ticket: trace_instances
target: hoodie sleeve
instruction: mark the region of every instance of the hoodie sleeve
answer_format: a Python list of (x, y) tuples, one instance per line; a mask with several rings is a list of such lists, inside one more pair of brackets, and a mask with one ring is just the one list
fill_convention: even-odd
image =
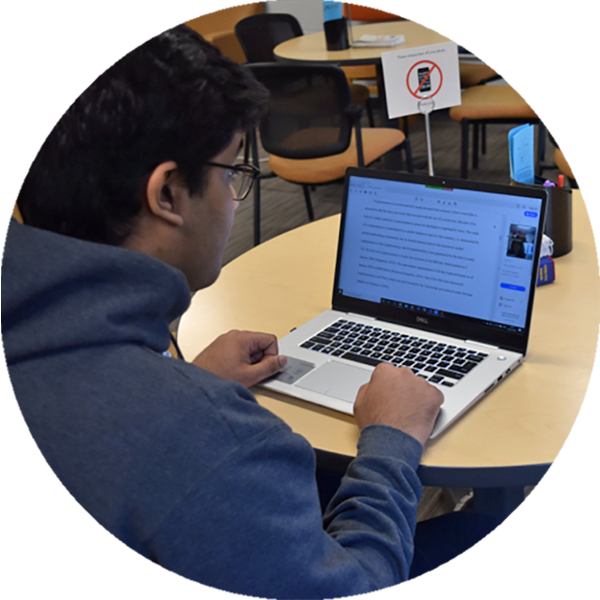
[(146, 553), (161, 565), (186, 577), (220, 589), (263, 597), (292, 598), (319, 598), (352, 595), (390, 586), (406, 579), (412, 559), (416, 511), (422, 487), (415, 472), (423, 448), (419, 442), (398, 430), (383, 425), (364, 428), (360, 438), (357, 456), (352, 462), (324, 517), (321, 513), (315, 477), (315, 455), (308, 442), (284, 426), (270, 431), (240, 447), (223, 461), (166, 517), (147, 544)]

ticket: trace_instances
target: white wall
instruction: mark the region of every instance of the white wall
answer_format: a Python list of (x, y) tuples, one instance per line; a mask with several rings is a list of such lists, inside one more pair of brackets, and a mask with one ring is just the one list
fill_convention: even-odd
[[(521, 71), (524, 85), (543, 86), (542, 77), (531, 53), (531, 47), (543, 44), (546, 27), (555, 9), (571, 0), (515, 0), (511, 17), (512, 22), (517, 24), (517, 42), (521, 59)], [(557, 47), (588, 51), (600, 51), (600, 0), (578, 0), (579, 12), (575, 18), (561, 30), (556, 42)], [(305, 33), (314, 33), (323, 29), (323, 0), (264, 0), (267, 12), (288, 12), (297, 17)], [(414, 0), (415, 19), (425, 19), (430, 12), (432, 19), (443, 19), (445, 0)], [(48, 0), (24, 0), (30, 17), (34, 19)], [(141, 8), (144, 0), (95, 0), (100, 4), (121, 4), (135, 8)], [(83, 0), (66, 0), (67, 6), (72, 7), (82, 4)], [(498, 57), (481, 57), (482, 61), (500, 62)]]

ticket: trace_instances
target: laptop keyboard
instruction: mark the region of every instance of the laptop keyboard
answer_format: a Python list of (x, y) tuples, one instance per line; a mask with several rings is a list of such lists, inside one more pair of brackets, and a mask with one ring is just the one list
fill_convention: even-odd
[(489, 355), (458, 346), (441, 343), (416, 336), (405, 334), (379, 327), (340, 319), (301, 344), (300, 347), (365, 364), (375, 366), (381, 362), (389, 362), (397, 366), (403, 366), (411, 368), (415, 374), (426, 379), (432, 383), (452, 387), (481, 363)]

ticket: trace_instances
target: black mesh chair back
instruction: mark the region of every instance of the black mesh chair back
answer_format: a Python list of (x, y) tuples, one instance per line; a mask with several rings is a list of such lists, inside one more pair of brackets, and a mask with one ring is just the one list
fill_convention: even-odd
[(577, 156), (600, 157), (600, 54), (594, 54), (554, 48), (533, 48), (533, 54), (542, 72), (547, 95), (548, 111), (548, 130), (550, 139), (557, 148)]
[(345, 74), (339, 67), (319, 64), (301, 64), (264, 63), (247, 65), (259, 81), (268, 88), (271, 94), (270, 106), (260, 125), (260, 135), (264, 149), (269, 153), (283, 158), (296, 159), (318, 158), (343, 153), (350, 145), (353, 125), (350, 90)]
[(235, 33), (246, 56), (247, 61), (252, 63), (259, 62), (271, 62), (275, 60), (273, 49), (279, 44), (296, 37), (303, 35), (302, 29), (297, 19), (292, 15), (280, 13), (266, 13), (249, 16), (239, 21), (235, 26)]
[(494, 28), (495, 38), (471, 51), (476, 54), (509, 54), (509, 31), (516, 26), (510, 24), (510, 13), (514, 0), (446, 0), (444, 11), (444, 19), (456, 21), (474, 21), (478, 23), (484, 23)]
[(566, 24), (574, 19), (576, 14), (579, 12), (579, 4), (571, 3), (573, 4), (564, 4), (556, 9), (553, 14), (546, 30), (546, 36), (544, 40), (544, 46), (547, 48), (552, 48), (560, 30)]

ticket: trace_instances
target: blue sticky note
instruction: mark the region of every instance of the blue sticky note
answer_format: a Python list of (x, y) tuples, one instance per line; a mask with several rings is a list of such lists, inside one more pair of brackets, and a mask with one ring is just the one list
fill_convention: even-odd
[(324, 17), (324, 22), (325, 22), (343, 18), (343, 3), (341, 2), (325, 0), (323, 3)]
[(509, 141), (510, 176), (513, 181), (526, 184), (535, 184), (534, 149), (534, 127), (530, 124), (525, 124), (510, 130), (508, 135)]

